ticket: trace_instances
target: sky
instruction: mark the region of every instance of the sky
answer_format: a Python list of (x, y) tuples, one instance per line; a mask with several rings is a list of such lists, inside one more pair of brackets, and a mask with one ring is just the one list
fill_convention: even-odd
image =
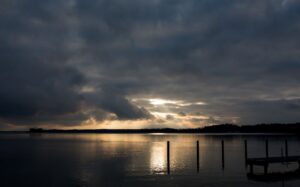
[(111, 128), (194, 128), (225, 123), (244, 125), (260, 123), (291, 123), (300, 122), (300, 1), (296, 0), (111, 0), (45, 0), (41, 1), (31, 0), (0, 0), (0, 130), (21, 130), (33, 127), (70, 129)]

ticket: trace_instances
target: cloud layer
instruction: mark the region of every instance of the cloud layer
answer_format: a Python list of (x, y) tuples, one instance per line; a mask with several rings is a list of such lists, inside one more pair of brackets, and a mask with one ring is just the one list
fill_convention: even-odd
[[(128, 120), (148, 120), (149, 127), (156, 124), (185, 127), (230, 122), (245, 124), (265, 122), (300, 122), (300, 35), (300, 2), (293, 0), (190, 0), (186, 1), (178, 0), (94, 0), (90, 1), (76, 0), (60, 1), (56, 0), (36, 1), (5, 0), (0, 2), (0, 119), (3, 128), (9, 126), (53, 125), (72, 126), (85, 124), (92, 119), (100, 124), (105, 121)], [(165, 103), (159, 106), (152, 103), (150, 99), (156, 98), (178, 102)], [(199, 105), (200, 101), (206, 105)]]

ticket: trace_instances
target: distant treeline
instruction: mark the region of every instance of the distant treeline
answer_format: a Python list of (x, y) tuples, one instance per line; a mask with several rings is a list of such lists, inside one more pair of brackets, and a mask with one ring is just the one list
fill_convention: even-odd
[(76, 129), (70, 130), (52, 129), (32, 128), (28, 129), (30, 133), (300, 133), (300, 123), (294, 123), (292, 124), (267, 124), (247, 125), (241, 126), (233, 124), (224, 124), (211, 126), (207, 126), (202, 128), (186, 129), (174, 129), (170, 128), (154, 129), (104, 129), (80, 130)]

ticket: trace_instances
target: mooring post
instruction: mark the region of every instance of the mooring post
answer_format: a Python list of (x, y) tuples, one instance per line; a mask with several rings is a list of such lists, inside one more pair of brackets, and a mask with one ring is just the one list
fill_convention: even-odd
[(225, 165), (224, 161), (225, 163), (224, 149), (224, 141), (223, 139), (221, 145), (222, 143), (222, 169), (224, 169)]
[(286, 138), (285, 140), (285, 153), (286, 159), (288, 156), (288, 142)]
[(244, 144), (245, 158), (245, 164), (247, 167), (248, 161), (248, 151), (247, 144), (247, 140), (244, 140)]
[(269, 156), (269, 150), (268, 139), (266, 139), (265, 144), (266, 151), (265, 149), (266, 153), (266, 158), (270, 157)]
[(196, 149), (197, 163), (197, 172), (199, 172), (200, 163), (199, 160), (199, 141), (197, 141), (196, 145)]
[(170, 143), (171, 142), (167, 141), (167, 171), (169, 175), (170, 173)]

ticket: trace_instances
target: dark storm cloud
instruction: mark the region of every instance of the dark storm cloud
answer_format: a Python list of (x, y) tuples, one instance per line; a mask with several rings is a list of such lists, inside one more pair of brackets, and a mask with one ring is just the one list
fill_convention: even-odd
[(63, 3), (56, 1), (49, 1), (44, 3), (31, 1), (24, 2), (18, 1), (3, 1), (0, 21), (1, 25), (0, 34), (0, 61), (0, 83), (1, 87), (0, 92), (0, 117), (2, 122), (12, 124), (54, 124), (77, 125), (93, 116), (98, 120), (106, 119), (109, 113), (115, 114), (117, 119), (132, 119), (147, 118), (151, 116), (146, 110), (133, 105), (123, 95), (117, 96), (114, 94), (102, 94), (94, 93), (93, 100), (86, 94), (81, 92), (82, 87), (88, 84), (84, 74), (75, 67), (72, 58), (78, 52), (76, 47), (77, 42), (73, 32), (72, 18), (67, 15), (69, 7), (69, 3)]
[[(12, 0), (0, 2), (0, 85), (0, 118), (6, 123), (18, 124), (43, 123), (78, 124), (91, 117), (101, 120), (114, 118), (112, 114), (118, 119), (131, 119), (152, 118), (151, 114), (144, 108), (153, 109), (148, 103), (140, 104), (146, 108), (138, 107), (127, 98), (161, 98), (183, 100), (190, 102), (204, 101), (208, 104), (204, 106), (191, 105), (178, 108), (170, 106), (171, 112), (180, 113), (199, 112), (211, 117), (217, 116), (240, 117), (240, 123), (299, 121), (300, 62), (299, 37), (300, 2), (293, 0), (172, 0), (157, 0), (153, 1), (139, 0), (120, 1), (116, 0), (104, 0), (82, 1), (78, 0), (60, 1), (27, 1)], [(272, 118), (275, 108), (278, 115)], [(88, 91), (83, 91), (87, 88), (92, 88)]]
[(124, 96), (116, 94), (117, 93), (111, 92), (107, 92), (107, 91), (104, 93), (98, 93), (86, 94), (85, 97), (89, 104), (90, 103), (94, 103), (95, 106), (104, 110), (115, 114), (118, 118), (119, 119), (141, 119), (146, 118), (144, 119), (152, 118), (152, 116), (146, 109), (138, 107), (131, 103), (128, 99), (124, 98)]

